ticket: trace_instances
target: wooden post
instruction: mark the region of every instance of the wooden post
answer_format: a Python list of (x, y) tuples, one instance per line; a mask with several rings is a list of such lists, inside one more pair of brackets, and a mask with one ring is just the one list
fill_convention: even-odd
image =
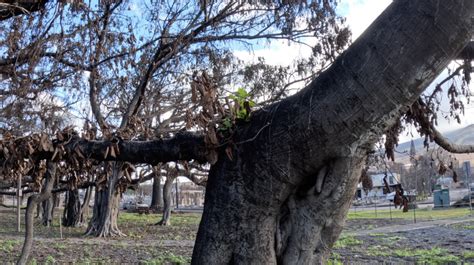
[(19, 176), (17, 183), (17, 231), (20, 232), (21, 232), (21, 218), (20, 214), (21, 206), (21, 198), (22, 194), (21, 185), (21, 176)]
[(62, 215), (60, 214), (58, 218), (59, 218), (59, 224), (60, 234), (60, 238), (63, 239), (62, 223)]

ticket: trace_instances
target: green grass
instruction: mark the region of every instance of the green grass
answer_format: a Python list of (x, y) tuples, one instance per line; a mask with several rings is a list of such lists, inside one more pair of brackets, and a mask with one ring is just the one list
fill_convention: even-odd
[(48, 255), (46, 259), (45, 264), (54, 264), (56, 261), (54, 257), (50, 255)]
[(474, 259), (474, 251), (464, 251), (462, 255), (464, 259)]
[(352, 235), (343, 235), (335, 242), (334, 247), (335, 248), (344, 248), (359, 245), (363, 243), (363, 241), (357, 239)]
[(163, 254), (156, 258), (154, 258), (150, 260), (144, 261), (143, 263), (148, 265), (152, 265), (173, 264), (189, 264), (191, 261), (190, 257), (186, 257), (178, 255), (176, 255), (170, 252), (164, 252)]
[(390, 248), (386, 246), (374, 245), (368, 247), (367, 252), (368, 255), (377, 257), (381, 256), (386, 257), (384, 256), (389, 256), (391, 253)]
[(3, 252), (9, 253), (13, 251), (15, 247), (20, 245), (22, 242), (19, 240), (12, 240), (8, 239), (6, 240), (0, 240), (0, 251)]
[[(118, 223), (121, 224), (127, 223), (131, 223), (135, 224), (139, 223), (143, 224), (144, 223), (151, 224), (156, 223), (161, 220), (162, 214), (143, 214), (122, 212), (119, 215)], [(171, 226), (181, 226), (198, 225), (201, 219), (201, 214), (195, 213), (171, 213)]]
[[(470, 215), (470, 210), (467, 208), (451, 208), (447, 209), (434, 210), (420, 209), (416, 209), (416, 218), (419, 220), (429, 220), (446, 219), (464, 217)], [(366, 210), (362, 211), (350, 211), (348, 215), (348, 219), (390, 219), (390, 210), (377, 210), (377, 216), (375, 216), (375, 212), (372, 210)], [(413, 219), (413, 210), (404, 213), (399, 209), (392, 209), (392, 218)]]
[(457, 229), (466, 230), (474, 230), (474, 224), (465, 224), (457, 223), (459, 224), (454, 224), (453, 227)]
[(456, 263), (460, 262), (460, 258), (453, 255), (449, 254), (447, 250), (437, 247), (430, 249), (398, 249), (393, 252), (396, 256), (403, 257), (414, 257), (418, 263), (427, 264), (437, 264)]

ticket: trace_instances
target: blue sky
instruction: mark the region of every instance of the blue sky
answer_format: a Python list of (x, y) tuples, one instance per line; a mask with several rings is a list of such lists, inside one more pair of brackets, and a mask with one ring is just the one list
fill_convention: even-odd
[[(339, 3), (338, 12), (347, 19), (347, 23), (350, 27), (352, 31), (352, 39), (355, 40), (383, 11), (393, 0), (343, 0)], [(299, 57), (304, 58), (310, 55), (310, 50), (304, 46), (293, 45), (289, 47), (287, 43), (283, 41), (259, 49), (255, 49), (251, 54), (247, 51), (239, 51), (236, 55), (241, 59), (245, 61), (254, 61), (259, 57), (264, 57), (267, 63), (277, 65), (288, 65), (295, 59)], [(474, 124), (474, 104), (466, 105), (466, 114), (462, 119), (461, 125), (454, 121), (447, 121), (441, 118), (439, 120), (439, 124), (438, 128), (442, 133), (464, 127), (470, 124)], [(400, 142), (410, 141), (412, 138), (419, 138), (415, 128), (407, 128), (409, 129), (400, 136)], [(445, 71), (431, 84), (431, 89), (441, 80), (447, 76), (447, 71)], [(442, 106), (442, 110), (449, 111), (449, 107), (447, 103), (446, 96)], [(474, 86), (471, 82), (470, 88), (474, 93)]]

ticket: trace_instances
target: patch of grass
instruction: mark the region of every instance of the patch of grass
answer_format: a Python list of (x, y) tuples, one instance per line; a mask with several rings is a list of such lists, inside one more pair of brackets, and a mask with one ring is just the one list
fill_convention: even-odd
[(58, 242), (53, 244), (53, 248), (60, 250), (68, 248), (67, 247), (67, 245), (62, 242)]
[(199, 225), (201, 218), (202, 215), (197, 213), (187, 213), (185, 214), (181, 213), (179, 214), (172, 214), (171, 217), (171, 223), (174, 225), (180, 226), (184, 226)]
[(156, 258), (154, 258), (150, 260), (144, 261), (143, 263), (148, 265), (152, 265), (173, 264), (189, 264), (191, 261), (190, 257), (186, 257), (178, 255), (176, 255), (170, 252), (164, 252), (163, 254)]
[(387, 246), (391, 246), (398, 243), (398, 241), (399, 241), (406, 238), (399, 236), (389, 236), (387, 237), (386, 237), (382, 239), (382, 243)]
[[(444, 219), (457, 218), (467, 216), (470, 214), (470, 210), (467, 208), (451, 208), (447, 209), (433, 210), (421, 209), (417, 209), (416, 212), (417, 219), (422, 220), (429, 220)], [(376, 217), (373, 210), (364, 210), (355, 212), (351, 211), (348, 215), (348, 219), (390, 219), (390, 210), (378, 210)], [(413, 218), (413, 209), (405, 213), (398, 209), (394, 210), (392, 208), (392, 218), (411, 219)]]
[(74, 262), (74, 264), (79, 265), (99, 265), (116, 264), (120, 264), (115, 261), (111, 260), (108, 258), (100, 258), (96, 259), (92, 258), (82, 258), (82, 259), (76, 262)]
[(412, 249), (398, 249), (393, 252), (396, 256), (403, 257), (414, 257), (418, 263), (427, 264), (437, 264), (456, 263), (460, 262), (460, 258), (450, 254), (448, 254), (448, 250), (436, 247), (431, 249), (420, 249), (416, 250)]
[(54, 264), (56, 261), (54, 257), (50, 255), (46, 257), (45, 265), (46, 264)]
[(334, 247), (335, 248), (344, 248), (353, 246), (360, 245), (364, 242), (362, 241), (357, 239), (352, 235), (343, 235), (335, 242)]
[(124, 212), (120, 212), (119, 216), (118, 221), (119, 224), (124, 223), (131, 223), (135, 224), (140, 223), (154, 223), (158, 222), (161, 217), (161, 215), (157, 214), (143, 214)]
[(334, 253), (334, 251), (331, 255), (331, 256), (327, 261), (327, 265), (343, 265), (343, 262), (339, 259), (341, 259), (341, 257), (338, 253)]
[(400, 236), (388, 236), (390, 237), (386, 237), (385, 239), (391, 241), (398, 241), (404, 239), (404, 237)]
[(372, 245), (374, 246), (369, 246), (366, 253), (371, 256), (388, 256), (392, 253), (391, 252), (389, 248), (390, 247), (378, 245)]
[(341, 260), (341, 255), (337, 253), (333, 252), (332, 251), (331, 256), (327, 261), (327, 264), (330, 265), (343, 265), (343, 262)]
[(387, 235), (384, 233), (370, 233), (369, 236), (378, 237), (384, 237)]
[(456, 229), (467, 230), (474, 230), (474, 224), (470, 223), (472, 224), (455, 224), (451, 226)]
[[(129, 223), (135, 224), (140, 223), (146, 223), (151, 224), (156, 223), (161, 220), (162, 214), (141, 214), (136, 213), (120, 212), (118, 222), (120, 226), (120, 224)], [(172, 226), (181, 226), (198, 225), (201, 219), (201, 213), (171, 213), (171, 222)]]
[(474, 259), (474, 251), (466, 251), (462, 253), (463, 258), (466, 259)]
[(13, 251), (15, 247), (21, 244), (21, 241), (19, 240), (14, 240), (9, 239), (5, 240), (0, 240), (0, 251), (8, 253)]

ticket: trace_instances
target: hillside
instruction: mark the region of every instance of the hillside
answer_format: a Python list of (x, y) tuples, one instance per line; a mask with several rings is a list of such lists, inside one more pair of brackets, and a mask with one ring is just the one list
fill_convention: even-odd
[[(444, 134), (444, 136), (452, 141), (457, 144), (469, 144), (474, 145), (474, 123), (463, 128), (451, 131)], [(410, 140), (406, 142), (400, 143), (396, 149), (396, 158), (397, 162), (405, 162), (409, 157), (409, 153), (411, 144)], [(424, 148), (424, 138), (413, 139), (417, 154), (423, 154), (426, 152), (426, 148)], [(474, 166), (474, 154), (453, 154), (460, 162), (470, 160)], [(430, 143), (430, 148), (435, 148), (439, 146), (434, 143)]]

